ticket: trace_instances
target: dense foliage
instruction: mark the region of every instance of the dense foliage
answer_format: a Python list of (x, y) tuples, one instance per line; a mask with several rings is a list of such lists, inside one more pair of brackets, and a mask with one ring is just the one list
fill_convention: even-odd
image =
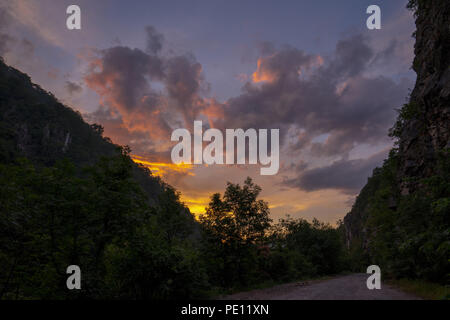
[(200, 218), (203, 231), (203, 256), (206, 261), (208, 273), (212, 285), (224, 288), (238, 288), (247, 287), (267, 281), (278, 282), (294, 280), (322, 275), (339, 273), (345, 267), (343, 234), (340, 229), (333, 228), (316, 220), (310, 223), (302, 219), (283, 218), (276, 224), (270, 224), (268, 203), (257, 199), (261, 189), (248, 177), (243, 186), (236, 184), (229, 183), (223, 197), (219, 194), (214, 194), (205, 214)]
[[(397, 181), (398, 159), (398, 152), (394, 149), (382, 167), (376, 169), (365, 188), (371, 192), (362, 191), (355, 204), (354, 208), (364, 203), (366, 219), (362, 225), (366, 233), (365, 237), (359, 237), (351, 244), (354, 250), (359, 247), (365, 247), (364, 252), (360, 251), (353, 256), (365, 265), (369, 263), (377, 264), (384, 270), (385, 274), (400, 278), (424, 279), (430, 281), (445, 283), (449, 281), (450, 233), (450, 222), (449, 218), (450, 206), (450, 159), (448, 150), (443, 151), (435, 171), (440, 173), (417, 181), (419, 187), (415, 191), (406, 195), (401, 194)], [(361, 243), (362, 238), (369, 239), (366, 243)]]
[[(150, 207), (147, 199), (141, 188), (133, 181), (131, 173), (132, 161), (123, 149), (121, 154), (115, 157), (103, 158), (95, 165), (78, 172), (75, 166), (68, 161), (63, 161), (52, 167), (37, 167), (25, 160), (9, 165), (0, 165), (0, 231), (0, 298), (7, 299), (53, 298), (152, 298), (187, 297), (199, 294), (203, 281), (197, 265), (199, 260), (186, 237), (186, 231), (193, 223), (187, 215), (181, 213), (183, 208), (172, 188), (167, 187), (161, 197), (161, 206), (156, 208)], [(66, 267), (73, 264), (79, 265), (82, 271), (82, 290), (69, 291), (66, 287)], [(183, 231), (176, 225), (160, 224), (162, 214), (166, 220), (176, 220), (183, 224)]]
[[(151, 206), (139, 185), (133, 181), (131, 172), (132, 164), (125, 150), (121, 148), (121, 154), (115, 157), (105, 157), (95, 164), (80, 171), (68, 160), (59, 162), (53, 167), (37, 167), (25, 159), (13, 164), (0, 165), (0, 210), (1, 214), (0, 227), (0, 299), (99, 299), (155, 299), (204, 297), (216, 287), (220, 290), (253, 286), (263, 281), (279, 282), (338, 272), (344, 267), (341, 260), (343, 243), (340, 231), (315, 220), (312, 224), (304, 220), (286, 219), (275, 225), (270, 224), (268, 204), (257, 199), (260, 188), (247, 179), (243, 187), (229, 183), (223, 200), (218, 194), (212, 196), (207, 212), (201, 219), (202, 238), (198, 236), (198, 226), (189, 215), (183, 213), (184, 206), (179, 202), (179, 194), (167, 185), (158, 206)], [(82, 291), (66, 289), (66, 267), (73, 264), (79, 265), (82, 271)]]

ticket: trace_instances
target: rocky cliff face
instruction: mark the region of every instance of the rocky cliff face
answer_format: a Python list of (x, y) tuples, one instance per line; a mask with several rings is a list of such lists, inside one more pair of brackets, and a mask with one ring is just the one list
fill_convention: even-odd
[(52, 165), (58, 160), (64, 158), (71, 158), (76, 164), (83, 165), (95, 162), (102, 155), (115, 155), (115, 146), (101, 136), (101, 132), (84, 122), (80, 114), (62, 104), (52, 95), (33, 83), (27, 75), (7, 65), (0, 59), (0, 162), (7, 162), (18, 157), (26, 157), (38, 163), (46, 165)]
[(400, 158), (399, 177), (402, 194), (408, 194), (418, 187), (413, 183), (409, 183), (407, 178), (427, 177), (435, 173), (435, 166), (439, 151), (450, 147), (450, 5), (450, 1), (440, 0), (429, 0), (416, 2), (416, 23), (417, 29), (416, 33), (415, 56), (413, 67), (417, 74), (417, 79), (415, 87), (411, 95), (409, 106), (409, 118), (404, 119), (403, 127), (399, 133), (399, 154)]
[[(417, 80), (409, 101), (400, 111), (397, 121), (391, 131), (391, 135), (397, 139), (397, 144), (382, 167), (375, 169), (372, 176), (357, 198), (352, 209), (344, 219), (348, 247), (358, 246), (363, 249), (371, 262), (388, 261), (389, 267), (407, 270), (402, 264), (409, 259), (410, 264), (422, 259), (423, 266), (432, 264), (438, 258), (432, 257), (431, 248), (436, 251), (442, 250), (444, 263), (450, 247), (449, 239), (450, 233), (448, 218), (450, 207), (448, 176), (448, 165), (450, 142), (450, 0), (411, 0), (409, 5), (415, 12), (417, 30), (413, 68), (417, 74)], [(407, 258), (390, 263), (403, 253)], [(413, 276), (421, 277), (419, 269), (416, 269)], [(421, 250), (430, 250), (427, 257)]]

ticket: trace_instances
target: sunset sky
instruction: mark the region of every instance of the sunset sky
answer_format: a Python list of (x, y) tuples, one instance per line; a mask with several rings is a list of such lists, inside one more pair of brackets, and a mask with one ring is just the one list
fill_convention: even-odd
[[(411, 69), (414, 46), (413, 32), (415, 28), (412, 13), (405, 9), (407, 1), (323, 0), (310, 1), (212, 0), (197, 1), (45, 0), (0, 0), (0, 56), (4, 56), (7, 63), (29, 74), (33, 81), (82, 114), (87, 122), (103, 124), (107, 136), (116, 143), (130, 146), (135, 161), (146, 165), (181, 192), (183, 200), (193, 213), (202, 213), (212, 193), (224, 191), (227, 182), (242, 183), (248, 175), (263, 188), (261, 197), (268, 201), (274, 221), (288, 213), (293, 217), (312, 218), (334, 223), (348, 212), (357, 194), (375, 167), (381, 164), (393, 142), (387, 134), (396, 117), (396, 111), (406, 100), (416, 76)], [(194, 120), (202, 120), (206, 128), (280, 129), (280, 170), (276, 176), (260, 176), (258, 165), (173, 165), (169, 154), (175, 143), (170, 141), (171, 133), (176, 128), (192, 128)], [(82, 30), (66, 29), (66, 9), (72, 3), (81, 7)], [(382, 14), (382, 30), (368, 30), (366, 8), (372, 4), (379, 4)]]

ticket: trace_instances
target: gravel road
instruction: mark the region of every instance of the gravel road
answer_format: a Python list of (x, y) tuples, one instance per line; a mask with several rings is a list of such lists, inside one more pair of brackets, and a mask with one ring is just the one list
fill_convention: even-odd
[(396, 289), (383, 283), (380, 290), (369, 290), (366, 285), (366, 281), (369, 276), (368, 274), (352, 274), (325, 280), (316, 280), (305, 282), (300, 282), (281, 285), (266, 289), (262, 289), (239, 293), (224, 297), (224, 299), (237, 300), (418, 300), (419, 298)]

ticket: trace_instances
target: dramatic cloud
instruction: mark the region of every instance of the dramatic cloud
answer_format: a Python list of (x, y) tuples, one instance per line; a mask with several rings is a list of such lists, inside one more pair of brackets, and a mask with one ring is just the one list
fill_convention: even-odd
[(148, 26), (146, 27), (147, 39), (147, 52), (153, 55), (157, 55), (159, 53), (163, 46), (164, 37), (161, 33), (157, 32), (155, 28), (152, 26)]
[[(376, 55), (361, 35), (338, 41), (334, 55), (325, 61), (319, 56), (307, 55), (297, 49), (288, 47), (258, 61), (258, 67), (253, 76), (253, 81), (258, 83), (247, 82), (243, 89), (243, 94), (226, 101), (224, 127), (251, 127), (258, 128), (277, 127), (286, 134), (289, 127), (294, 126), (303, 130), (297, 142), (302, 149), (308, 145), (317, 156), (343, 155), (351, 151), (357, 144), (366, 143), (375, 144), (386, 140), (387, 130), (392, 124), (395, 117), (395, 108), (399, 107), (405, 99), (408, 87), (412, 84), (407, 80), (396, 82), (383, 76), (369, 77), (366, 74), (372, 61)], [(314, 138), (325, 134), (328, 138), (322, 143), (314, 142)]]
[[(211, 6), (207, 3), (183, 7), (183, 14), (195, 19), (181, 19), (179, 14), (166, 15), (173, 10), (173, 4), (153, 6), (148, 0), (131, 7), (125, 2), (112, 2), (109, 10), (86, 0), (81, 0), (83, 30), (70, 31), (65, 28), (67, 2), (48, 0), (0, 1), (0, 47), (0, 53), (9, 64), (27, 73), (37, 83), (83, 113), (87, 121), (102, 124), (108, 137), (118, 144), (131, 146), (134, 157), (181, 191), (188, 206), (201, 211), (212, 192), (224, 191), (223, 179), (240, 183), (249, 174), (263, 189), (262, 197), (270, 202), (272, 213), (279, 217), (287, 213), (303, 217), (318, 217), (332, 222), (349, 209), (344, 202), (362, 186), (374, 167), (382, 163), (383, 153), (393, 142), (386, 136), (396, 117), (395, 109), (404, 103), (415, 74), (410, 68), (414, 55), (413, 45), (414, 17), (402, 4), (392, 4), (389, 15), (383, 21), (383, 29), (376, 32), (361, 29), (361, 34), (348, 37), (348, 23), (342, 24), (342, 19), (360, 21), (362, 14), (351, 10), (352, 4), (342, 4), (346, 15), (329, 20), (306, 32), (315, 14), (323, 15), (322, 4), (312, 5), (308, 12), (299, 10), (302, 5), (262, 6), (255, 17), (253, 6), (240, 4), (237, 16), (235, 5), (224, 4)], [(192, 131), (193, 120), (202, 120), (205, 128), (280, 128), (280, 173), (272, 177), (260, 176), (258, 166), (206, 166), (174, 167), (169, 154), (175, 142), (170, 141), (172, 130), (183, 127)], [(284, 18), (268, 20), (260, 17), (282, 14)], [(146, 27), (149, 21), (164, 28)], [(291, 16), (289, 12), (297, 12), (301, 15)]]
[(78, 84), (70, 81), (66, 81), (65, 87), (69, 94), (72, 95), (76, 93), (80, 93), (82, 91), (82, 87)]
[(283, 80), (287, 81), (291, 78), (296, 79), (305, 69), (309, 69), (314, 63), (321, 64), (321, 58), (305, 54), (305, 53), (294, 48), (288, 47), (266, 58), (260, 58), (258, 61), (256, 73), (253, 73), (253, 82), (279, 82)]
[(114, 136), (118, 135), (129, 138), (134, 149), (141, 153), (152, 151), (160, 151), (171, 144), (170, 139), (172, 127), (190, 127), (197, 116), (201, 111), (204, 115), (219, 116), (220, 112), (213, 100), (204, 99), (201, 95), (203, 78), (201, 66), (192, 55), (167, 56), (160, 55), (163, 43), (163, 36), (152, 27), (147, 27), (147, 51), (122, 46), (118, 46), (95, 52), (94, 56), (90, 58), (88, 71), (84, 79), (87, 86), (99, 95), (101, 107), (98, 111), (89, 116), (90, 120), (110, 124), (106, 131)]
[(169, 127), (160, 114), (161, 110), (161, 98), (160, 94), (153, 90), (150, 85), (150, 80), (161, 80), (164, 76), (162, 62), (159, 57), (147, 54), (139, 49), (131, 49), (127, 47), (117, 46), (100, 52), (98, 57), (91, 62), (90, 67), (90, 72), (86, 75), (85, 80), (87, 86), (97, 92), (102, 99), (102, 103), (105, 107), (110, 108), (122, 119), (127, 128), (131, 130), (142, 130), (153, 129), (149, 133), (158, 136), (169, 132)]
[(202, 68), (200, 64), (196, 62), (192, 56), (177, 56), (167, 59), (166, 63), (165, 78), (164, 82), (169, 97), (175, 101), (179, 111), (183, 114), (186, 124), (191, 124), (202, 107), (202, 99), (199, 94), (202, 78), (201, 74)]
[[(158, 57), (149, 55), (138, 49), (131, 49), (127, 47), (118, 46), (101, 51), (100, 58), (91, 62), (91, 73), (87, 75), (85, 79), (87, 84), (96, 91), (117, 109), (121, 109), (129, 111), (135, 109), (138, 105), (143, 97), (154, 94), (151, 90), (148, 80), (161, 80), (163, 77), (162, 62)], [(147, 103), (145, 107), (152, 109), (155, 106)]]
[(372, 174), (373, 169), (381, 164), (386, 157), (387, 153), (385, 150), (366, 159), (340, 160), (334, 162), (327, 166), (307, 170), (302, 172), (299, 177), (285, 181), (285, 184), (292, 187), (297, 187), (303, 190), (312, 191), (323, 189), (337, 189), (347, 193), (353, 194), (357, 193), (366, 182), (368, 177)]
[(356, 35), (346, 39), (342, 40), (337, 43), (335, 53), (334, 59), (326, 70), (326, 75), (330, 77), (333, 80), (337, 80), (341, 78), (351, 77), (360, 74), (366, 67), (374, 55), (373, 51), (368, 45), (367, 40), (361, 35)]
[(90, 117), (108, 125), (113, 135), (128, 139), (134, 150), (141, 154), (159, 151), (160, 159), (168, 157), (171, 130), (181, 126), (190, 128), (194, 120), (201, 118), (209, 120), (209, 126), (221, 128), (280, 128), (282, 143), (291, 154), (308, 154), (330, 165), (319, 168), (307, 169), (315, 166), (303, 161), (301, 170), (293, 170), (288, 164), (284, 172), (288, 177), (283, 184), (287, 186), (310, 190), (334, 188), (347, 192), (352, 192), (361, 186), (374, 167), (381, 162), (380, 154), (366, 159), (348, 160), (350, 152), (361, 145), (388, 145), (387, 131), (395, 119), (395, 108), (399, 107), (405, 99), (410, 81), (395, 81), (387, 77), (371, 75), (371, 68), (395, 53), (395, 41), (382, 51), (378, 52), (371, 48), (367, 39), (360, 35), (338, 41), (333, 55), (327, 57), (311, 54), (290, 46), (284, 46), (279, 49), (269, 42), (261, 43), (259, 49), (262, 55), (258, 60), (255, 72), (247, 77), (241, 95), (229, 99), (223, 103), (203, 97), (206, 85), (202, 75), (202, 67), (192, 55), (163, 55), (164, 37), (152, 27), (147, 27), (147, 51), (118, 46), (97, 52), (95, 59), (91, 60), (89, 71), (85, 78), (87, 86), (97, 92), (101, 99), (102, 108)]

